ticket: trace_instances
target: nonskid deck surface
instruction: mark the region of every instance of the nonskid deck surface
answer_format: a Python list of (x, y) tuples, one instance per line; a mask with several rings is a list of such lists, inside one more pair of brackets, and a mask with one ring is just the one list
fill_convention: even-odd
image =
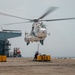
[(39, 62), (33, 61), (32, 62), (33, 58), (7, 58), (7, 62), (0, 62), (0, 75), (11, 75), (9, 74), (14, 75), (75, 75), (75, 59), (60, 59), (54, 58), (50, 61), (46, 62)]

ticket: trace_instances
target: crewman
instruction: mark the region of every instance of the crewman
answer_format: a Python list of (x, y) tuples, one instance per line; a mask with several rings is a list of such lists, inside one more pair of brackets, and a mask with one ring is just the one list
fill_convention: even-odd
[(38, 55), (39, 55), (39, 52), (37, 51), (34, 56), (33, 62), (34, 61), (36, 60)]

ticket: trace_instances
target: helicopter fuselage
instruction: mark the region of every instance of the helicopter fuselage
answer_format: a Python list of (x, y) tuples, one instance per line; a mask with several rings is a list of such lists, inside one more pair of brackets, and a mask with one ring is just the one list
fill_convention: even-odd
[(44, 39), (47, 37), (47, 30), (45, 26), (46, 25), (41, 24), (43, 23), (36, 22), (38, 23), (33, 23), (31, 33), (29, 34), (28, 32), (25, 36), (25, 42), (29, 43), (32, 42), (38, 42), (38, 41), (43, 44)]

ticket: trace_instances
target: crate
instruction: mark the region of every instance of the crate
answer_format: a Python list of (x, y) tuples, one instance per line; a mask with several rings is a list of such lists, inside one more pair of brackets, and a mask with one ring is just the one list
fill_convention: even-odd
[(0, 62), (2, 62), (2, 56), (0, 54)]
[(4, 55), (2, 57), (2, 62), (6, 62), (7, 61), (7, 57), (8, 56)]
[(42, 60), (44, 61), (48, 60), (47, 59), (46, 55), (42, 55)]
[(7, 56), (5, 55), (0, 55), (0, 62), (6, 62), (7, 60)]
[(40, 55), (37, 56), (37, 61), (42, 61), (42, 56)]
[(47, 61), (51, 61), (51, 56), (50, 55), (46, 55), (46, 59)]

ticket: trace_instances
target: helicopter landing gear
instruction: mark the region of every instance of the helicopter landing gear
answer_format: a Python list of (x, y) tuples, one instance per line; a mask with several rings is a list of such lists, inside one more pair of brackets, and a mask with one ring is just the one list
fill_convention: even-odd
[(27, 45), (30, 43), (28, 40)]
[(43, 45), (44, 44), (42, 39), (41, 41), (40, 39), (40, 43)]

